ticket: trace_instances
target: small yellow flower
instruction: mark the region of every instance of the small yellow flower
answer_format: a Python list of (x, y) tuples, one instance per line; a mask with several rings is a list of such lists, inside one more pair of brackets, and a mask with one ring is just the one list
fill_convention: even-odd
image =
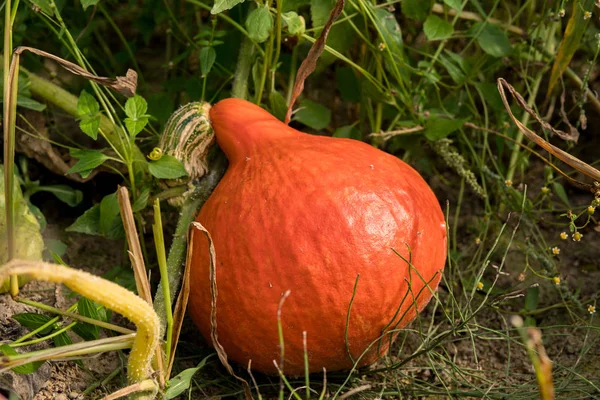
[(560, 235), (560, 237), (562, 240), (566, 240), (568, 237), (567, 233), (566, 232), (562, 232)]
[(478, 245), (480, 245), (481, 241), (481, 240), (478, 236), (475, 240), (475, 244)]
[(560, 285), (561, 281), (560, 277), (553, 277), (552, 280), (555, 285), (558, 286)]
[(594, 214), (596, 207), (592, 206), (589, 206), (587, 209), (588, 214), (592, 215), (593, 214)]
[(553, 255), (559, 255), (560, 253), (560, 249), (557, 247), (553, 247), (551, 250)]
[(593, 305), (588, 305), (587, 309), (590, 314), (594, 314), (596, 311), (596, 307)]
[(510, 179), (506, 180), (505, 179), (505, 184), (507, 187), (511, 187), (513, 183)]
[(544, 194), (546, 194), (550, 193), (550, 189), (547, 187), (545, 186), (541, 188), (541, 192)]
[(573, 241), (581, 241), (581, 238), (584, 236), (581, 233), (577, 232), (575, 232), (572, 236)]
[(378, 48), (380, 51), (384, 51), (386, 48), (386, 44), (382, 42), (380, 44), (379, 42)]
[(477, 290), (482, 290), (484, 286), (483, 282), (479, 281), (481, 282), (478, 282), (477, 286)]
[(525, 280), (526, 276), (524, 273), (520, 273), (518, 277), (518, 281), (521, 282), (523, 282)]
[(590, 19), (592, 15), (593, 14), (589, 11), (585, 11), (587, 12), (584, 12), (584, 20)]
[(561, 18), (565, 16), (565, 9), (560, 9), (558, 13), (559, 17), (561, 17)]

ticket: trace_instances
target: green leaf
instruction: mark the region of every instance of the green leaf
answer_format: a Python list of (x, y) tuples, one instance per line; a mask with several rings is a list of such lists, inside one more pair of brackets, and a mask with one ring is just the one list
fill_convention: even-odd
[[(52, 318), (46, 315), (34, 313), (22, 313), (18, 314), (14, 314), (12, 317), (14, 319), (20, 324), (26, 328), (33, 331), (39, 328), (49, 322)], [(42, 331), (38, 333), (43, 336), (50, 334), (53, 330), (53, 326), (49, 326)]]
[(51, 16), (54, 15), (54, 11), (51, 6), (49, 0), (30, 0), (33, 4), (40, 8), (40, 10), (46, 14)]
[(385, 45), (393, 54), (403, 58), (402, 50), (403, 48), (403, 41), (401, 29), (394, 15), (388, 11), (380, 8), (375, 8), (374, 11), (376, 26)]
[(460, 128), (463, 124), (465, 120), (448, 119), (444, 118), (432, 117), (425, 124), (425, 130), (424, 134), (427, 139), (434, 141), (447, 137), (451, 133), (455, 131)]
[(100, 0), (81, 0), (81, 5), (84, 11), (90, 6), (96, 5), (99, 1)]
[(66, 231), (83, 233), (93, 235), (101, 235), (100, 226), (100, 204), (96, 204), (89, 209), (84, 212), (80, 217), (78, 217), (74, 223), (65, 229)]
[[(36, 361), (38, 362), (29, 363), (18, 367), (12, 368), (12, 371), (18, 374), (31, 374), (38, 370), (45, 361)], [(13, 348), (6, 344), (2, 344), (0, 347), (0, 352), (5, 355), (9, 356), (18, 355), (18, 354)]]
[(539, 299), (539, 286), (531, 286), (531, 287), (527, 289), (525, 299), (525, 304), (524, 306), (525, 310), (530, 311), (536, 310), (538, 305)]
[(97, 140), (100, 123), (101, 118), (99, 114), (94, 116), (89, 116), (83, 117), (79, 124), (80, 129), (87, 135), (93, 139)]
[(99, 166), (105, 161), (110, 158), (109, 157), (97, 150), (85, 149), (71, 149), (69, 154), (73, 157), (78, 159), (77, 163), (70, 168), (67, 172), (67, 174), (72, 173), (80, 173), (83, 178), (87, 177), (95, 168)]
[(429, 14), (431, 10), (432, 6), (432, 0), (403, 0), (401, 4), (401, 10), (403, 14), (410, 18), (421, 21), (425, 20)]
[(63, 332), (53, 337), (53, 342), (55, 347), (59, 347), (72, 344), (71, 338), (70, 338), (66, 332)]
[(508, 55), (513, 51), (509, 40), (506, 34), (499, 26), (485, 22), (476, 22), (470, 30), (471, 34), (476, 37), (477, 42), (484, 52), (494, 57), (503, 57)]
[(335, 73), (336, 71), (336, 79), (337, 87), (343, 100), (349, 102), (361, 102), (361, 92), (360, 81), (357, 76), (353, 68), (347, 67), (337, 67)]
[(46, 105), (34, 100), (29, 97), (24, 96), (22, 95), (18, 95), (17, 98), (17, 106), (21, 107), (40, 112), (46, 109)]
[(444, 3), (448, 6), (458, 11), (460, 11), (462, 8), (462, 0), (443, 0)]
[(246, 19), (245, 25), (250, 39), (258, 43), (261, 43), (267, 40), (273, 27), (273, 18), (268, 8), (269, 7), (259, 7), (251, 12)]
[(567, 195), (564, 187), (561, 183), (557, 182), (553, 182), (553, 187), (554, 191), (556, 194), (563, 202), (567, 207), (571, 208), (571, 206)]
[(287, 112), (287, 106), (286, 101), (282, 94), (276, 91), (269, 92), (269, 105), (271, 113), (277, 118), (281, 121), (283, 121)]
[(67, 245), (63, 242), (59, 240), (55, 239), (46, 239), (45, 241), (46, 249), (52, 253), (53, 254), (59, 256), (59, 257), (64, 255), (65, 254), (67, 249)]
[(211, 14), (217, 14), (230, 9), (234, 7), (236, 5), (244, 2), (246, 0), (215, 0), (215, 2), (212, 9), (211, 10)]
[(99, 104), (95, 98), (84, 90), (83, 90), (80, 95), (78, 99), (77, 106), (77, 111), (79, 116), (82, 117), (90, 115), (94, 115), (98, 113), (100, 109)]
[(134, 119), (146, 116), (147, 108), (148, 108), (146, 100), (142, 97), (138, 95), (134, 95), (136, 96), (130, 98), (126, 101), (125, 108), (125, 113), (128, 118)]
[(286, 25), (290, 34), (299, 36), (303, 34), (306, 28), (305, 24), (305, 20), (295, 12), (292, 11), (282, 14), (282, 18)]
[(332, 136), (334, 137), (341, 138), (348, 138), (352, 139), (361, 140), (362, 139), (360, 131), (356, 129), (355, 125), (347, 125), (349, 126), (344, 126), (336, 129)]
[(494, 110), (499, 111), (504, 110), (504, 106), (497, 87), (496, 83), (486, 82), (482, 82), (474, 84), (476, 88), (481, 94), (481, 95), (485, 100)]
[(452, 80), (457, 84), (461, 84), (465, 82), (466, 78), (465, 73), (461, 67), (462, 66), (457, 64), (453, 59), (445, 54), (440, 54), (438, 58), (439, 62), (445, 67)]
[(184, 165), (176, 158), (172, 156), (168, 155), (164, 155), (158, 160), (149, 162), (149, 170), (152, 175), (157, 178), (162, 179), (174, 179), (182, 177), (187, 175)]
[[(83, 322), (79, 322), (72, 328), (74, 332), (84, 340), (95, 340), (99, 338), (100, 329), (98, 326)], [(97, 304), (91, 301), (84, 297), (81, 297), (77, 303), (77, 309), (79, 314), (83, 316), (98, 320), (100, 319), (97, 309)]]
[(298, 121), (311, 128), (317, 130), (321, 130), (328, 126), (331, 120), (331, 111), (326, 107), (310, 100), (304, 100), (300, 103), (300, 107), (294, 116), (294, 120)]
[(114, 223), (115, 218), (119, 218), (120, 212), (119, 205), (117, 196), (116, 192), (108, 195), (103, 198), (100, 204), (100, 230), (105, 236), (109, 231)]
[(216, 52), (213, 47), (205, 47), (201, 49), (199, 56), (201, 73), (203, 77), (207, 76), (211, 70), (213, 66), (216, 59)]
[(178, 396), (191, 387), (191, 380), (196, 373), (205, 366), (207, 360), (214, 354), (211, 354), (203, 359), (195, 368), (190, 368), (183, 371), (176, 376), (169, 380), (167, 384), (167, 388), (164, 396), (166, 400), (172, 399)]
[(132, 210), (133, 212), (137, 212), (143, 210), (147, 205), (149, 197), (150, 191), (151, 190), (147, 187), (142, 190), (140, 194), (135, 201), (132, 206)]
[(60, 200), (71, 207), (74, 207), (81, 203), (83, 199), (83, 193), (79, 190), (74, 189), (67, 185), (50, 185), (48, 186), (39, 186), (36, 190), (36, 192), (44, 191), (45, 192), (49, 192), (53, 194)]
[(452, 36), (454, 29), (452, 24), (447, 21), (442, 19), (435, 15), (429, 15), (424, 24), (423, 29), (426, 36), (429, 41), (440, 40), (446, 39)]
[(127, 130), (131, 137), (135, 138), (144, 128), (147, 124), (150, 118), (144, 115), (143, 117), (133, 118), (125, 118), (124, 120)]

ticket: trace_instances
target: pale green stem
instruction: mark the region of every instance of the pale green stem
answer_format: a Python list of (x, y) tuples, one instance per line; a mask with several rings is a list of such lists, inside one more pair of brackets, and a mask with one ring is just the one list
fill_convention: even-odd
[(160, 275), (164, 298), (165, 308), (167, 337), (166, 346), (166, 358), (167, 363), (170, 363), (171, 354), (171, 348), (173, 324), (172, 303), (170, 292), (170, 288), (168, 280), (168, 275), (166, 255), (160, 207), (160, 200), (156, 199), (154, 203), (154, 225), (152, 226), (154, 237), (154, 243), (156, 247), (157, 258), (159, 267)]

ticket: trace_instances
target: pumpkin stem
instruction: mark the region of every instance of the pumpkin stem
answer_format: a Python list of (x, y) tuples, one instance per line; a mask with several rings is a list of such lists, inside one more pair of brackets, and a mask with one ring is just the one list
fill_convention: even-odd
[(261, 144), (268, 140), (275, 140), (301, 134), (280, 121), (267, 111), (253, 103), (238, 98), (229, 98), (220, 101), (210, 109), (210, 119), (219, 145), (231, 163), (251, 158), (253, 152), (259, 148), (264, 148)]

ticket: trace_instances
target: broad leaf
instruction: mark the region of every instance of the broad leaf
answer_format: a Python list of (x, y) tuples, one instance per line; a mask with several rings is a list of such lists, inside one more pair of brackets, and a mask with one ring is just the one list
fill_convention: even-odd
[(462, 8), (462, 0), (443, 0), (444, 3), (448, 6), (458, 11), (460, 11)]
[(180, 395), (185, 391), (190, 388), (191, 384), (191, 380), (196, 373), (205, 366), (206, 362), (213, 355), (211, 354), (203, 359), (195, 368), (190, 368), (183, 371), (176, 376), (169, 380), (165, 394), (165, 399), (168, 400), (173, 399)]
[(110, 230), (115, 222), (115, 219), (119, 218), (120, 212), (118, 200), (116, 192), (108, 195), (103, 198), (100, 204), (100, 229), (103, 235), (107, 236)]
[(512, 52), (512, 47), (506, 34), (499, 26), (486, 22), (478, 22), (470, 29), (471, 33), (476, 39), (483, 51), (494, 57), (502, 57), (507, 56)]
[(187, 175), (184, 165), (176, 158), (172, 156), (168, 155), (164, 155), (158, 160), (149, 162), (149, 170), (152, 175), (157, 178), (162, 179), (174, 179), (182, 177)]
[(410, 18), (421, 21), (425, 20), (429, 14), (431, 10), (432, 6), (432, 0), (403, 0), (401, 4), (401, 10), (403, 14)]
[(276, 91), (272, 91), (269, 95), (269, 107), (272, 114), (280, 120), (284, 121), (287, 110), (287, 106), (286, 101), (283, 95)]
[(100, 124), (101, 119), (99, 114), (97, 115), (92, 115), (83, 117), (79, 124), (80, 129), (87, 135), (93, 139), (97, 141)]
[(81, 0), (81, 5), (84, 11), (90, 6), (92, 6), (96, 5), (99, 1), (100, 0)]
[(215, 0), (215, 2), (212, 9), (211, 10), (211, 14), (217, 14), (230, 9), (234, 7), (236, 5), (244, 2), (246, 0)]
[[(18, 367), (12, 368), (12, 371), (18, 374), (31, 374), (38, 370), (45, 361), (36, 361), (38, 362), (29, 363)], [(6, 344), (2, 344), (0, 347), (0, 353), (9, 356), (19, 355), (13, 348)]]
[(430, 15), (426, 20), (423, 27), (423, 30), (428, 40), (430, 41), (447, 39), (447, 38), (451, 37), (454, 31), (453, 25), (447, 21), (442, 19), (435, 15)]
[(213, 47), (205, 47), (201, 49), (199, 56), (201, 73), (203, 78), (208, 75), (212, 68), (216, 59), (216, 52)]
[(347, 125), (349, 126), (344, 126), (336, 129), (332, 136), (334, 137), (343, 138), (348, 138), (352, 139), (361, 140), (362, 139), (360, 131), (357, 129), (355, 125)]
[(434, 141), (447, 137), (451, 133), (455, 131), (460, 128), (463, 124), (465, 120), (456, 120), (448, 119), (444, 118), (432, 117), (425, 124), (425, 130), (424, 134), (427, 139)]
[(302, 35), (305, 31), (306, 27), (305, 26), (305, 20), (295, 12), (291, 11), (292, 12), (283, 13), (282, 18), (286, 25), (290, 34), (295, 35)]
[[(34, 313), (22, 313), (18, 314), (15, 314), (11, 317), (23, 326), (33, 331), (39, 328), (49, 322), (52, 318), (46, 315)], [(43, 336), (51, 333), (53, 329), (52, 325), (49, 326), (38, 333)]]
[(83, 193), (79, 190), (74, 189), (67, 185), (52, 185), (48, 186), (41, 186), (36, 189), (36, 192), (42, 191), (49, 192), (53, 194), (60, 200), (71, 207), (74, 207), (81, 203), (83, 199)]
[(100, 226), (100, 204), (96, 204), (89, 209), (84, 212), (80, 217), (78, 217), (74, 223), (65, 229), (67, 231), (76, 232), (93, 235), (101, 235)]
[(273, 27), (273, 18), (268, 8), (269, 7), (259, 7), (251, 12), (246, 19), (245, 25), (250, 39), (258, 43), (261, 43), (267, 40)]
[(78, 99), (77, 106), (77, 111), (79, 116), (81, 117), (89, 115), (93, 115), (99, 112), (100, 109), (99, 104), (95, 98), (90, 94), (83, 90), (80, 95)]
[(110, 158), (109, 157), (97, 150), (83, 149), (71, 149), (69, 154), (73, 157), (78, 159), (77, 163), (70, 168), (67, 172), (67, 174), (72, 173), (80, 173), (83, 178), (87, 177), (95, 168), (99, 166), (105, 161)]
[(294, 116), (294, 120), (298, 121), (311, 128), (317, 130), (321, 130), (328, 126), (331, 120), (331, 111), (326, 107), (310, 100), (305, 100), (300, 103), (300, 107)]

